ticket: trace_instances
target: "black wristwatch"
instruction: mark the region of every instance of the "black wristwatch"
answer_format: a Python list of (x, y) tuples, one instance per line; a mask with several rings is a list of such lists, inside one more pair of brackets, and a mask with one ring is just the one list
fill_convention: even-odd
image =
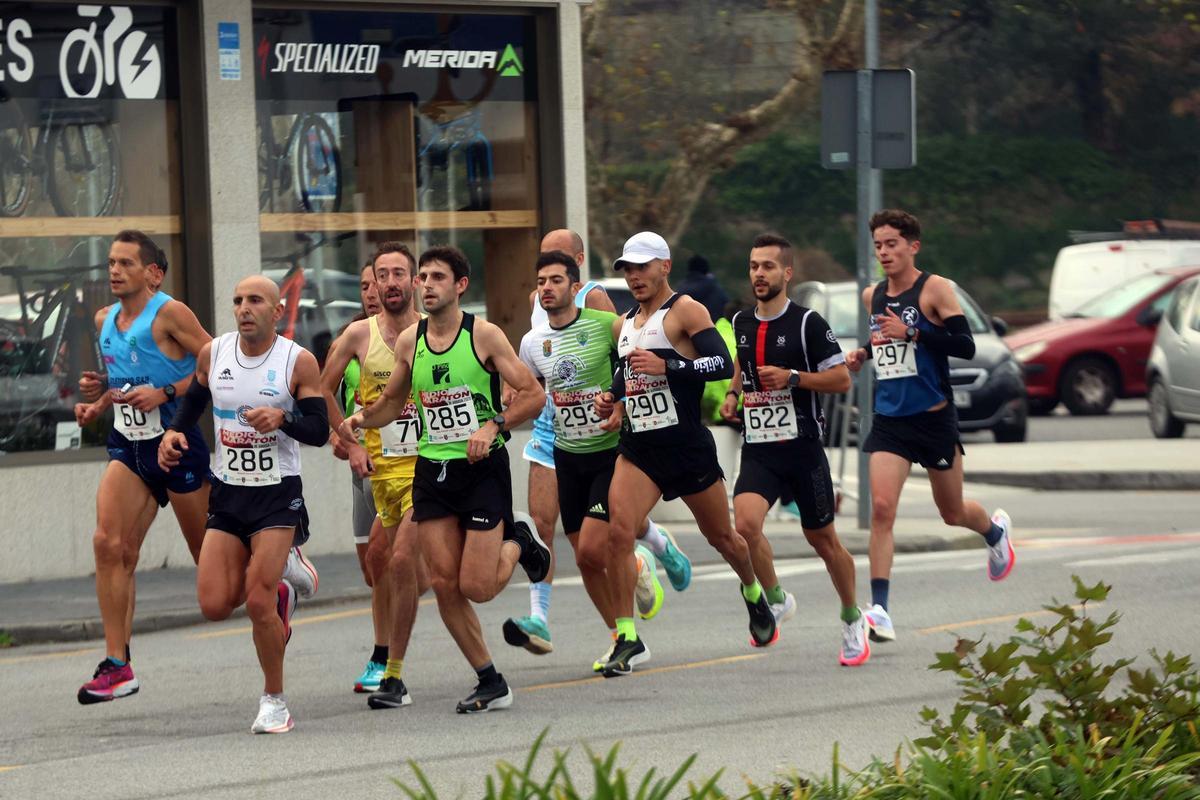
[(918, 331), (916, 327), (910, 326), (906, 330), (906, 341), (910, 342), (914, 340), (917, 335)]
[(170, 383), (161, 388), (168, 402), (176, 398), (176, 389), (173, 383)]
[(788, 382), (788, 386), (793, 389), (799, 388), (800, 381), (800, 377), (798, 371), (792, 370), (789, 377)]
[(497, 414), (492, 417), (492, 421), (496, 423), (501, 433), (505, 432), (505, 428), (506, 420), (503, 414)]

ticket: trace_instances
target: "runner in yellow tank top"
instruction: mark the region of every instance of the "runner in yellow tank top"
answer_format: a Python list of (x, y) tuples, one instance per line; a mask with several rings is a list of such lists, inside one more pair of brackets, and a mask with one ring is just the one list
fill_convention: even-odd
[[(387, 667), (378, 689), (367, 698), (369, 707), (379, 709), (400, 707), (411, 702), (401, 677), (402, 666), (415, 618), (419, 596), (429, 587), (429, 577), (417, 547), (416, 526), (412, 519), (412, 487), (420, 425), (410, 398), (409, 407), (413, 415), (404, 414), (383, 429), (365, 429), (365, 447), (347, 444), (351, 466), (357, 476), (369, 475), (380, 527), (389, 547), (390, 559), (386, 578), (390, 580), (393, 605)], [(378, 399), (390, 378), (395, 362), (394, 345), (401, 331), (416, 324), (421, 317), (414, 307), (414, 258), (406, 246), (398, 242), (380, 243), (374, 259), (378, 291), (383, 310), (379, 315), (350, 324), (327, 356), (323, 381), (332, 424), (335, 430), (344, 419), (332, 392), (351, 357), (357, 357), (361, 363), (360, 396), (367, 407)]]

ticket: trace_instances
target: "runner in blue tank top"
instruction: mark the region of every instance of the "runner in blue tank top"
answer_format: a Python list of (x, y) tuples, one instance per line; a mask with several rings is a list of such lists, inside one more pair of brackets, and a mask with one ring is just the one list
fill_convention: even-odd
[(208, 449), (195, 426), (188, 435), (195, 449), (186, 461), (168, 472), (158, 466), (156, 452), (164, 430), (176, 413), (176, 395), (185, 389), (195, 368), (195, 355), (211, 338), (187, 306), (156, 290), (168, 268), (165, 255), (149, 237), (138, 231), (121, 231), (112, 243), (108, 259), (109, 285), (118, 302), (95, 314), (108, 388), (94, 402), (77, 404), (75, 411), (80, 426), (93, 423), (111, 404), (114, 409), (114, 426), (107, 442), (110, 460), (102, 476), (97, 496), (97, 526), (93, 537), (97, 596), (105, 632), (106, 655), (92, 679), (81, 687), (76, 697), (85, 705), (135, 694), (140, 687), (128, 661), (134, 599), (134, 571), (140, 545), (160, 506), (171, 503), (194, 560), (198, 555), (204, 531), (209, 489)]
[(915, 257), (920, 249), (920, 223), (911, 213), (893, 209), (877, 212), (869, 222), (876, 254), (887, 279), (863, 291), (862, 300), (870, 316), (871, 338), (867, 346), (847, 353), (846, 363), (856, 373), (869, 358), (875, 362), (875, 414), (862, 450), (870, 455), (869, 472), (873, 499), (869, 550), (873, 606), (866, 612), (873, 641), (892, 641), (896, 638), (887, 603), (894, 548), (893, 529), (899, 497), (913, 462), (926, 468), (936, 504), (945, 523), (972, 529), (985, 538), (988, 551), (987, 576), (994, 581), (1006, 579), (1016, 559), (1011, 542), (1011, 519), (999, 508), (991, 518), (978, 502), (963, 499), (963, 452), (949, 386), (948, 357), (972, 358), (976, 348), (951, 281), (916, 269)]

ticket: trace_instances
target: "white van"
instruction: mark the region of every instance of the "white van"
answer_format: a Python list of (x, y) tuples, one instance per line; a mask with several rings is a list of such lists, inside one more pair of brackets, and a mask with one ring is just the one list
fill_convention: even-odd
[[(1049, 291), (1048, 317), (1052, 320), (1062, 318), (1104, 291), (1143, 274), (1162, 268), (1200, 265), (1200, 238), (1183, 239), (1157, 238), (1121, 238), (1124, 234), (1109, 234), (1110, 239), (1071, 245), (1060, 250), (1054, 264)], [(1136, 223), (1126, 223), (1127, 230)]]

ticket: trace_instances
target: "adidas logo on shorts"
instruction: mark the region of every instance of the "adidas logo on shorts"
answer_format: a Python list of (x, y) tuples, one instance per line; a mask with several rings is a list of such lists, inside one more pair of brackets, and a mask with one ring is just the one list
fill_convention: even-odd
[(590, 508), (588, 513), (601, 514), (606, 513), (603, 503), (597, 503)]
[(944, 458), (940, 458), (936, 466), (941, 467), (945, 467), (949, 466), (948, 461)]

